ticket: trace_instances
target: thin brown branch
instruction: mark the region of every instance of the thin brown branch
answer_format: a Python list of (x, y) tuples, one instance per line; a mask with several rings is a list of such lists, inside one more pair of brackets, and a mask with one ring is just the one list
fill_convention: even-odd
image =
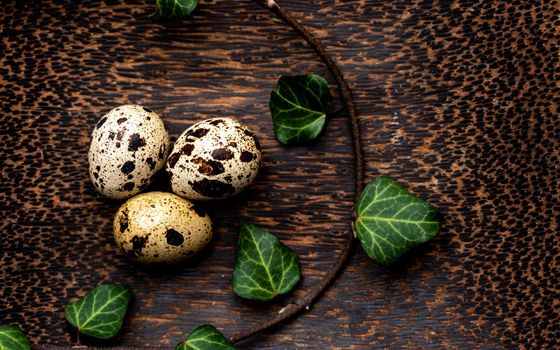
[[(357, 109), (353, 100), (351, 90), (338, 66), (328, 53), (323, 45), (309, 30), (282, 8), (273, 0), (251, 0), (254, 2), (270, 10), (295, 30), (311, 45), (330, 71), (337, 82), (342, 100), (349, 117), (352, 136), (354, 157), (355, 175), (355, 197), (359, 195), (363, 188), (363, 159)], [(346, 241), (334, 263), (332, 269), (325, 274), (318, 286), (309, 292), (305, 296), (282, 308), (274, 317), (251, 328), (236, 334), (229, 338), (234, 342), (239, 342), (297, 315), (317, 300), (331, 283), (336, 279), (347, 263), (354, 240), (353, 230), (349, 229)]]

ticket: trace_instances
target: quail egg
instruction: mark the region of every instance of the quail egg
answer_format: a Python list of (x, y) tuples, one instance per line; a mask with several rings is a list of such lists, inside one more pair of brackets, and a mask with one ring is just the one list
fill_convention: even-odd
[(196, 123), (179, 136), (169, 156), (166, 167), (166, 172), (171, 185), (172, 191), (179, 195), (192, 200), (209, 200), (226, 198), (237, 194), (252, 183), (256, 178), (260, 168), (262, 155), (258, 139), (250, 129), (236, 120), (229, 118), (213, 118)]
[(174, 194), (165, 192), (149, 192), (135, 196), (124, 203), (119, 209), (113, 221), (113, 233), (117, 245), (125, 254), (135, 261), (146, 264), (173, 264), (181, 261), (201, 251), (210, 241), (212, 237), (212, 225), (211, 220), (204, 210), (198, 206)]
[(115, 199), (123, 199), (128, 198), (138, 193), (149, 185), (154, 175), (164, 166), (169, 147), (169, 137), (162, 120), (159, 115), (147, 108), (137, 105), (123, 105), (112, 110), (101, 118), (94, 129), (88, 155), (90, 177), (97, 191), (103, 195)]

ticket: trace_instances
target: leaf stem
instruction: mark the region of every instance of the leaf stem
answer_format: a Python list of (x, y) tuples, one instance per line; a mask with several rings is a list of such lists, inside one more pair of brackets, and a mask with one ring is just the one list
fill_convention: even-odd
[[(358, 118), (358, 112), (354, 102), (350, 88), (338, 66), (320, 41), (303, 25), (282, 8), (273, 0), (250, 0), (270, 10), (302, 36), (313, 48), (336, 80), (344, 106), (349, 116), (353, 146), (355, 174), (355, 199), (363, 191), (363, 156)], [(274, 317), (251, 328), (233, 335), (230, 339), (235, 343), (239, 342), (295, 316), (304, 310), (308, 310), (310, 305), (316, 301), (346, 266), (354, 240), (354, 235), (352, 229), (350, 229), (340, 253), (333, 264), (331, 269), (326, 273), (317, 287), (298, 300), (282, 308)]]

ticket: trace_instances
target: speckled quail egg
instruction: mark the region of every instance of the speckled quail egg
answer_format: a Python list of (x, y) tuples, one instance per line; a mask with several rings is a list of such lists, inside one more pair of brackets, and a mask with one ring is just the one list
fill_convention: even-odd
[(210, 241), (212, 237), (212, 223), (205, 211), (196, 205), (174, 194), (165, 192), (149, 192), (135, 196), (124, 203), (119, 209), (113, 221), (113, 234), (118, 247), (128, 256), (138, 262), (148, 264), (173, 264), (181, 261), (201, 251)]
[(123, 199), (128, 198), (138, 193), (149, 185), (154, 175), (164, 166), (169, 147), (169, 136), (159, 115), (147, 108), (137, 105), (123, 105), (112, 110), (101, 118), (94, 129), (88, 155), (90, 177), (97, 191), (110, 198), (117, 199)]
[(222, 199), (237, 194), (253, 182), (259, 171), (261, 164), (262, 153), (257, 137), (246, 126), (231, 118), (213, 118), (196, 123), (179, 136), (171, 152), (166, 165), (166, 170), (173, 192), (189, 199), (200, 200)]

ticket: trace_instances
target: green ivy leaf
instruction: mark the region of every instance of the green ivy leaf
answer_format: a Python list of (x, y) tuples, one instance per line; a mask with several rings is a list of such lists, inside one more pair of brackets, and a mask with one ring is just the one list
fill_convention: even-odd
[(272, 116), (274, 131), (278, 140), (282, 143), (288, 145), (303, 143), (315, 139), (323, 129), (325, 123), (326, 115), (331, 106), (331, 97), (329, 93), (327, 81), (320, 76), (312, 74), (313, 75), (282, 76), (279, 80), (276, 89), (272, 91), (269, 105)]
[(68, 321), (79, 330), (83, 334), (102, 339), (107, 339), (113, 337), (118, 333), (122, 326), (124, 318), (131, 296), (131, 291), (129, 287), (119, 284), (107, 284), (97, 286), (91, 290), (81, 299), (75, 302), (68, 303), (65, 307), (65, 315)]
[(262, 229), (250, 223), (242, 223), (236, 255), (236, 262), (233, 274), (233, 289), (238, 296), (249, 299), (266, 301), (272, 299), (280, 294), (284, 294), (290, 291), (300, 279), (300, 266), (297, 254), (282, 243), (273, 235)]
[(198, 0), (156, 0), (156, 10), (152, 17), (159, 19), (182, 19), (189, 16), (195, 9), (198, 4)]
[(27, 338), (24, 334), (18, 327), (9, 325), (0, 326), (0, 350), (30, 350), (31, 348), (30, 344)]
[(188, 336), (185, 342), (180, 343), (175, 346), (174, 350), (235, 350), (236, 348), (233, 343), (229, 340), (212, 325), (202, 325), (193, 330)]
[(356, 202), (356, 218), (354, 224), (354, 229), (365, 251), (372, 259), (381, 264), (390, 264), (403, 254), (418, 244), (428, 241), (436, 235), (441, 227), (438, 210), (428, 203), (410, 193), (390, 177), (379, 177), (372, 183), (368, 184)]

